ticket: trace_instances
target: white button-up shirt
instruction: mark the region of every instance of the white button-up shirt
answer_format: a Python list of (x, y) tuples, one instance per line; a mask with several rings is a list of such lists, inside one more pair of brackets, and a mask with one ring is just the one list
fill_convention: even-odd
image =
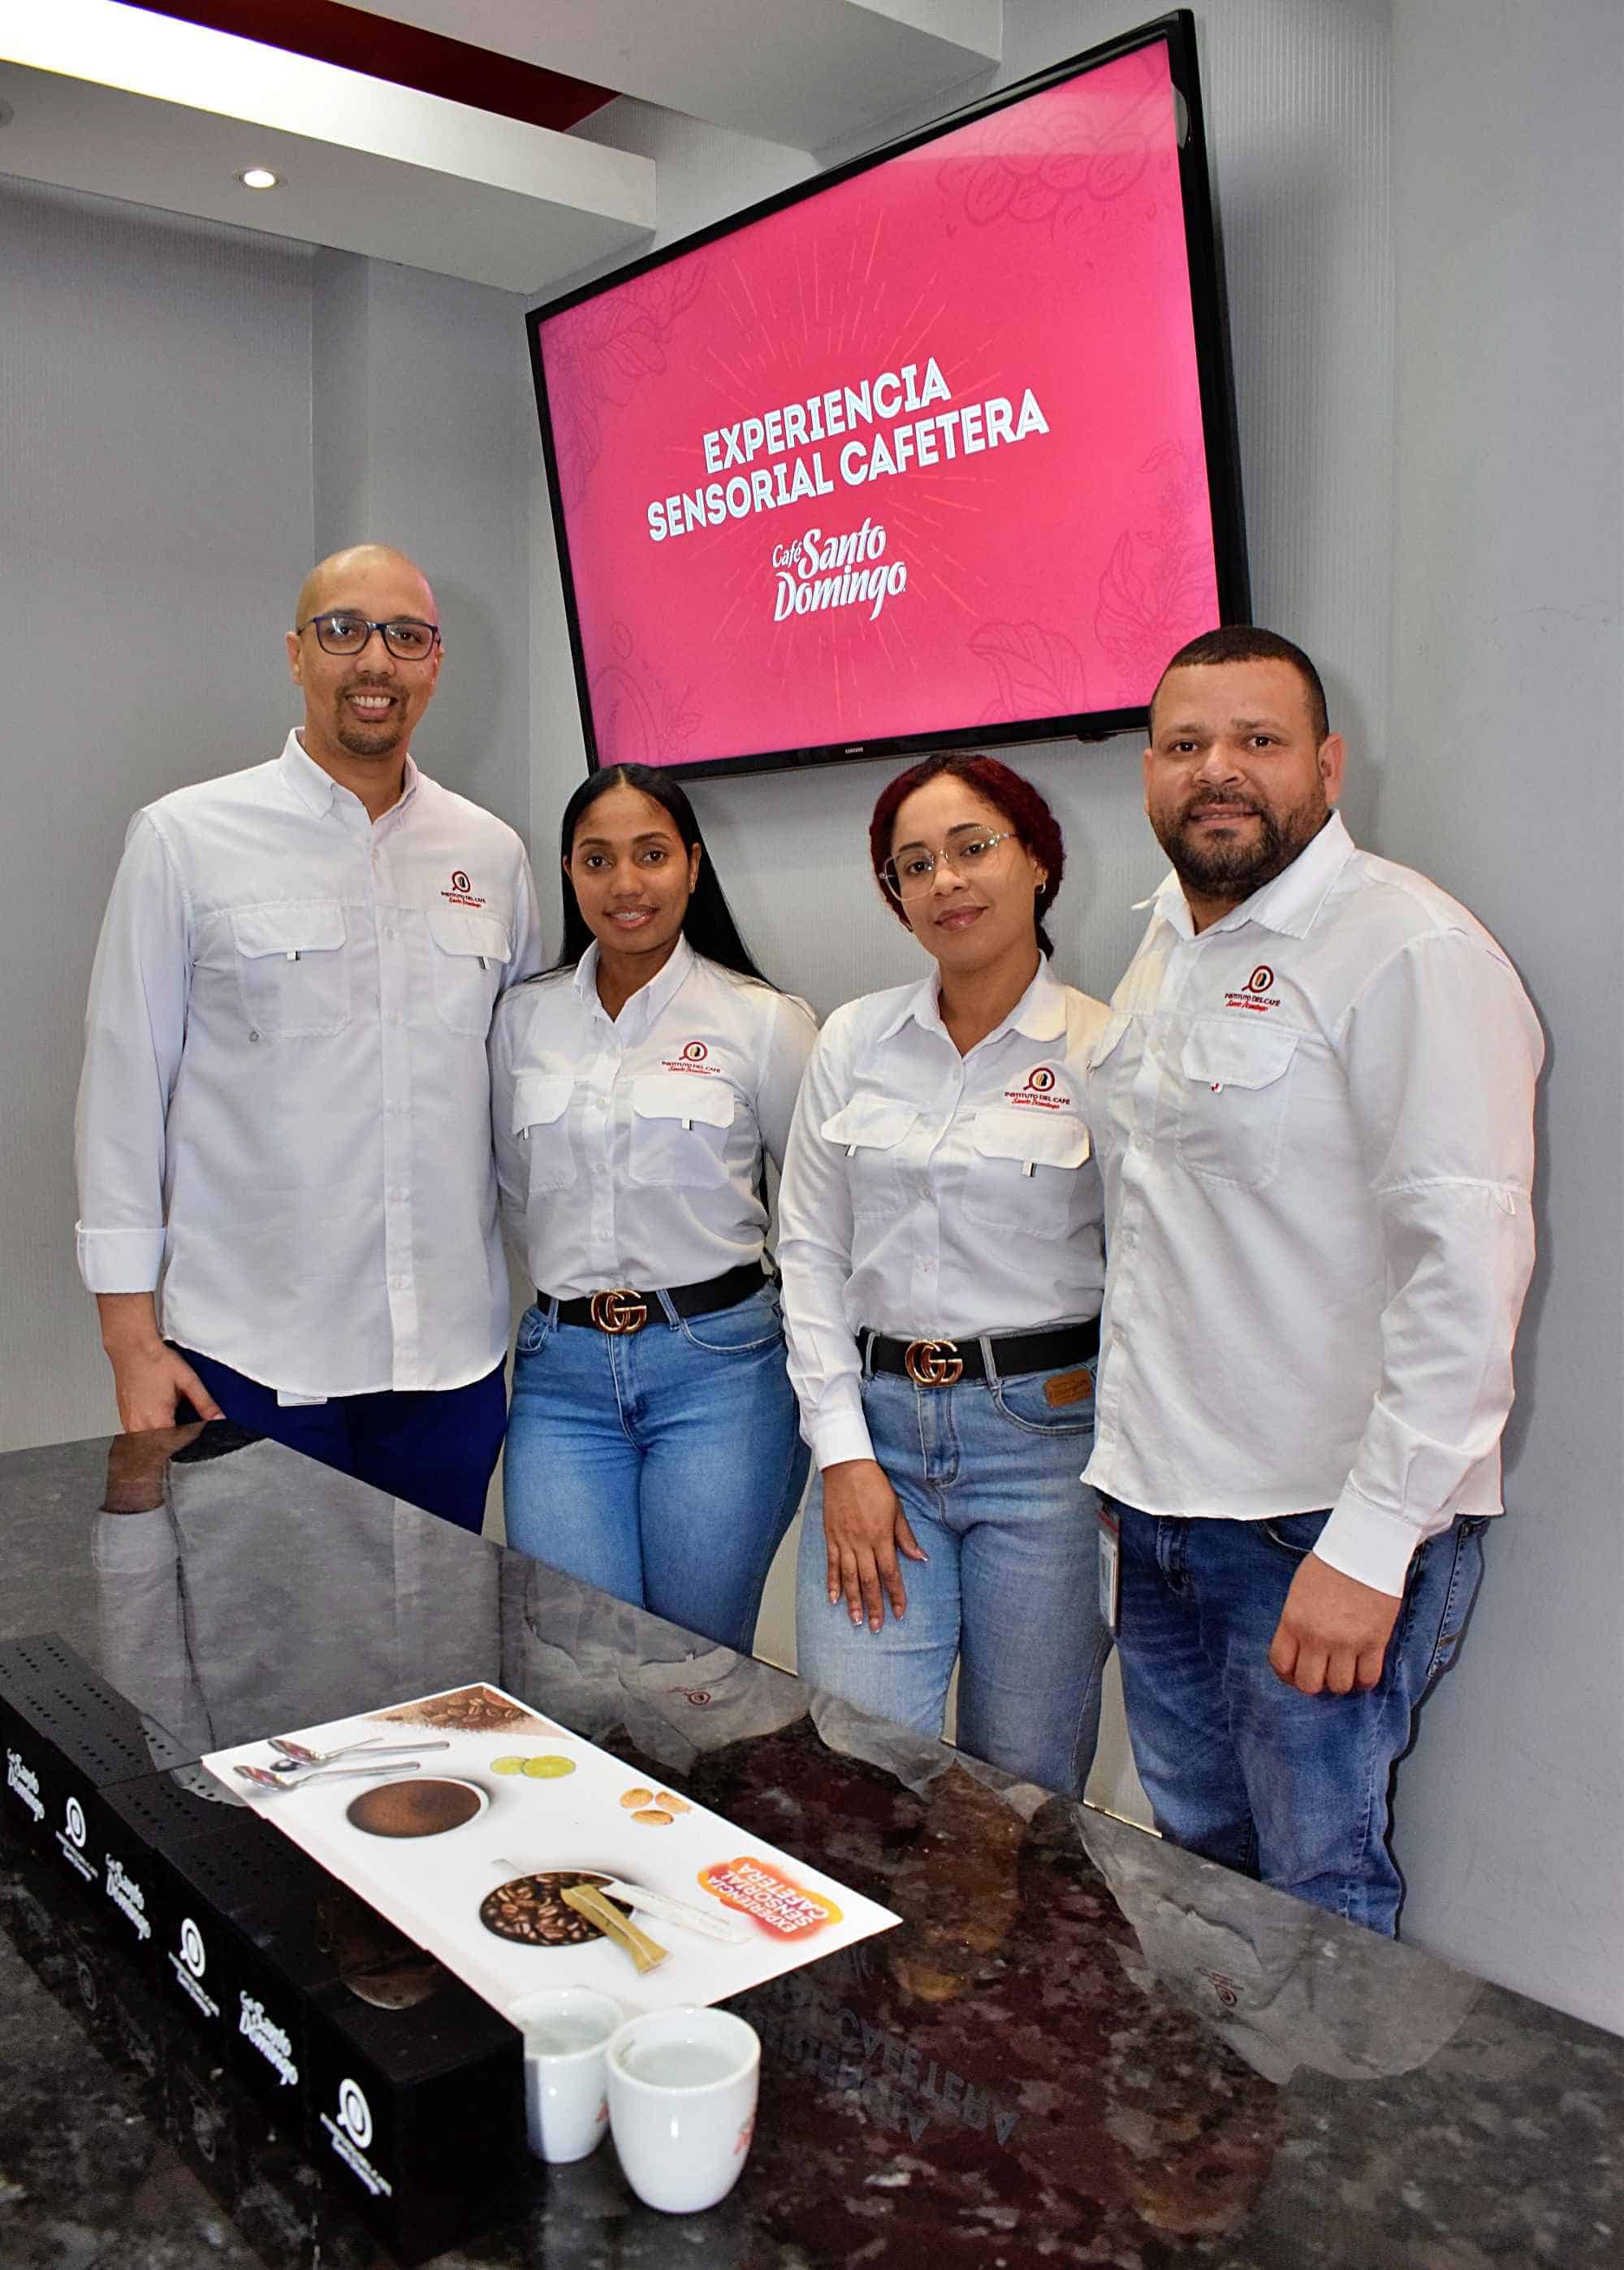
[(873, 1455), (861, 1406), (858, 1328), (901, 1339), (1012, 1333), (1094, 1318), (1100, 1311), (1103, 1278), (1101, 1187), (1080, 1108), (1080, 1080), (1090, 1043), (1107, 1019), (1105, 1005), (1053, 979), (1044, 961), (1021, 999), (996, 1029), (962, 1057), (939, 1017), (938, 976), (846, 1004), (829, 1018), (803, 1083), (780, 1194), (780, 1257), (790, 1374), (801, 1407), (803, 1431), (819, 1466)]
[(493, 1114), (504, 1219), (533, 1282), (545, 1294), (572, 1299), (620, 1284), (649, 1289), (699, 1283), (760, 1258), (768, 1222), (760, 1178), (763, 1153), (781, 1167), (796, 1096), (817, 1032), (808, 1005), (698, 955), (682, 938), (664, 967), (610, 1019), (597, 993), (597, 946), (592, 944), (576, 967), (516, 989), (501, 1002), (490, 1038)]
[(1544, 1050), (1538, 1020), (1506, 956), (1472, 916), (1422, 876), (1357, 849), (1335, 815), (1286, 872), (1198, 937), (1177, 878), (1167, 878), (1086, 1071), (1083, 1098), (1105, 1183), (1109, 1266), (1089, 1482), (1151, 1514), (1261, 1518), (1331, 1507), (1316, 1553), (1349, 1576), (1397, 1594), (1415, 1547), (1460, 1516), (1500, 1510), (1499, 1439), (1512, 1395), (1511, 1345), (1531, 1265), (1532, 1090)]
[(170, 794), (136, 815), (113, 889), (93, 968), (78, 1120), (80, 1273), (96, 1293), (161, 1290), (165, 1335), (293, 1397), (456, 1387), (488, 1374), (504, 1353), (509, 1302), (498, 1228), (484, 1045), (497, 991), (538, 966), (538, 926), (528, 858), (511, 828), (406, 765), (404, 795), (377, 822), (290, 737), (278, 760)]

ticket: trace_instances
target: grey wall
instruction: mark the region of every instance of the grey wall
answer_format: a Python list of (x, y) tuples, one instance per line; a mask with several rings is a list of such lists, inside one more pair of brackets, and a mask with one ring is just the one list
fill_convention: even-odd
[(447, 656), (439, 689), (414, 747), (429, 771), (528, 834), (530, 816), (530, 638), (528, 488), (537, 438), (520, 299), (503, 291), (324, 249), (315, 254), (311, 391), (315, 555), (323, 556), (363, 532), (401, 547), (429, 568), (441, 612)]
[(0, 620), (8, 657), (3, 735), (5, 825), (0, 835), (0, 1020), (8, 1065), (0, 1162), (0, 1448), (107, 1432), (116, 1421), (107, 1366), (74, 1263), (70, 1131), (85, 989), (103, 903), (131, 811), (169, 788), (271, 753), (289, 716), (283, 618), (310, 557), (309, 253), (265, 239), (85, 197), (0, 180)]
[(10, 660), (4, 734), (7, 825), (0, 842), (0, 1013), (11, 1072), (0, 1153), (0, 1450), (94, 1435), (116, 1424), (109, 1376), (74, 1263), (70, 1130), (85, 988), (103, 902), (131, 812), (171, 788), (272, 756), (300, 713), (281, 645), (297, 586), (315, 555), (367, 535), (397, 542), (421, 559), (435, 583), (449, 651), (439, 694), (416, 743), (428, 769), (529, 833), (530, 476), (535, 434), (518, 299), (472, 285), (0, 177), (0, 611)]
[(1539, 1116), (1539, 1262), (1518, 1347), (1518, 1399), (1508, 1441), (1507, 1505), (1467, 1647), (1427, 1711), (1423, 1736), (1399, 1783), (1412, 1936), (1494, 1977), (1624, 2031), (1624, 1527), (1619, 1506), (1624, 1463), (1624, 1213), (1621, 1209), (1624, 957), (1615, 907), (1624, 849), (1619, 716), (1624, 682), (1624, 315), (1617, 99), (1624, 84), (1624, 12), (1611, 0), (1531, 10), (1506, 0), (1401, 0), (1395, 11), (1393, 64), (1398, 331), (1392, 703), (1382, 807), (1383, 849), (1440, 877), (1492, 926), (1518, 964), (1547, 1028), (1549, 1054)]

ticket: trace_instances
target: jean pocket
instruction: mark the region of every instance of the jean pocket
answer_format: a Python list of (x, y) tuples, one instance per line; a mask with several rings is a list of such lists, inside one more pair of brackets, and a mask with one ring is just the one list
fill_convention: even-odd
[(1438, 1625), (1425, 1676), (1424, 1693), (1450, 1665), (1458, 1648), (1482, 1575), (1483, 1559), (1482, 1536), (1487, 1524), (1487, 1517), (1460, 1517), (1450, 1531), (1427, 1541), (1418, 1554), (1450, 1554), (1450, 1572), (1440, 1608)]
[(532, 1304), (521, 1317), (515, 1337), (515, 1354), (520, 1356), (530, 1356), (539, 1352), (549, 1336), (552, 1328), (545, 1311), (538, 1305)]
[[(1049, 1436), (1079, 1436), (1093, 1434), (1094, 1423), (1094, 1364), (1067, 1366), (1060, 1370), (1001, 1376), (990, 1384), (994, 1405), (1003, 1416), (1023, 1431)], [(1087, 1392), (1079, 1392), (1079, 1376), (1087, 1375)], [(1058, 1400), (1049, 1391), (1058, 1390)]]
[(1331, 1516), (1328, 1509), (1268, 1519), (1258, 1524), (1264, 1537), (1270, 1545), (1296, 1562), (1307, 1558)]
[(783, 1336), (780, 1308), (774, 1290), (764, 1282), (762, 1290), (724, 1309), (679, 1321), (679, 1332), (690, 1345), (704, 1352), (728, 1354), (750, 1354), (782, 1343)]

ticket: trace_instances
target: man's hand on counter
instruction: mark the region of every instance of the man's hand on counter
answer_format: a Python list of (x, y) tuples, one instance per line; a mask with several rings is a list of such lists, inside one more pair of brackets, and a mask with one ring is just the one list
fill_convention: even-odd
[(181, 1403), (190, 1404), (190, 1414), (207, 1421), (225, 1415), (189, 1365), (164, 1342), (159, 1332), (153, 1299), (150, 1293), (97, 1294), (104, 1347), (113, 1369), (121, 1426), (129, 1433), (174, 1428)]

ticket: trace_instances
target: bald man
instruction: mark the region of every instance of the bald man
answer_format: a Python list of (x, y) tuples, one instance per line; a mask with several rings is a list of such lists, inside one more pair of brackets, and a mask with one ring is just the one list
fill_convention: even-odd
[(128, 834), (93, 970), (77, 1127), (79, 1270), (97, 1302), (124, 1428), (169, 1427), (188, 1403), (202, 1417), (224, 1415), (476, 1531), (502, 1435), (508, 1291), (496, 1223), (485, 1042), (496, 996), (540, 963), (533, 883), (523, 844), (505, 824), (422, 775), (408, 753), (412, 733), (433, 696), (445, 654), (433, 593), (420, 568), (392, 548), (362, 545), (324, 559), (304, 582), (285, 648), (305, 717), (273, 761), (177, 790), (137, 813)]

